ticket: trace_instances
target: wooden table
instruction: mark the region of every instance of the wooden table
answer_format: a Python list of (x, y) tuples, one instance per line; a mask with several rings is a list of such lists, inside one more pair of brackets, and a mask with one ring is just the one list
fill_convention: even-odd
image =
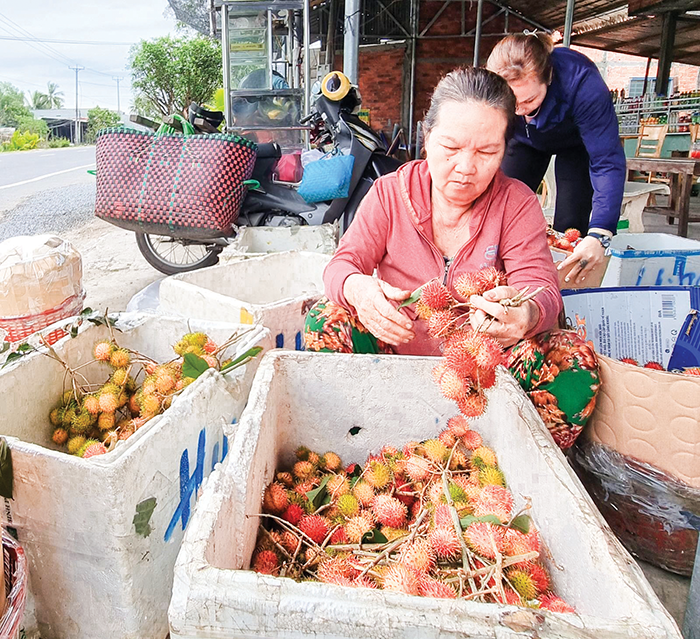
[(646, 207), (644, 211), (668, 216), (670, 224), (673, 218), (679, 218), (678, 235), (687, 238), (689, 222), (700, 222), (700, 217), (689, 219), (690, 194), (693, 182), (693, 176), (700, 176), (700, 159), (682, 158), (636, 158), (627, 158), (627, 165), (628, 173), (632, 171), (642, 171), (664, 173), (670, 175), (670, 190), (669, 207)]

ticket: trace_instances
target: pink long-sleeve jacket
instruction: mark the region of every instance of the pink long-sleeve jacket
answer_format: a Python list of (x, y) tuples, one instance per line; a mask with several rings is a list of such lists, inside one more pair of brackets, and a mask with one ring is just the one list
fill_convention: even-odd
[[(540, 310), (540, 320), (528, 337), (553, 327), (562, 308), (557, 275), (546, 239), (546, 223), (536, 197), (524, 183), (507, 177), (499, 170), (491, 184), (473, 205), (469, 229), (470, 238), (455, 254), (448, 268), (442, 254), (433, 242), (431, 215), (431, 180), (426, 160), (418, 160), (403, 165), (394, 173), (381, 177), (364, 198), (353, 221), (324, 273), (325, 292), (329, 299), (352, 310), (343, 293), (344, 282), (348, 276), (356, 273), (370, 275), (376, 270), (379, 278), (400, 289), (414, 290), (433, 278), (440, 278), (457, 298), (453, 285), (460, 274), (492, 266), (506, 272), (509, 285), (517, 288), (549, 286), (534, 299)], [(439, 343), (427, 334), (427, 323), (418, 319), (414, 324), (416, 338), (409, 343), (394, 347), (397, 353), (408, 355), (439, 355)]]

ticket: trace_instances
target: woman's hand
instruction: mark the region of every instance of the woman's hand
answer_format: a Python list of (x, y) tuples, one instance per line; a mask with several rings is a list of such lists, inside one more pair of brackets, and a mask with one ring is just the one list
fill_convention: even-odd
[(557, 265), (558, 270), (570, 270), (565, 277), (565, 281), (568, 282), (574, 279), (574, 283), (578, 285), (583, 283), (587, 275), (591, 274), (596, 267), (603, 262), (605, 255), (605, 250), (599, 240), (593, 237), (586, 236), (575, 247), (572, 254)]
[(345, 280), (343, 292), (347, 300), (354, 308), (360, 321), (377, 339), (394, 346), (408, 342), (415, 337), (412, 321), (402, 314), (388, 301), (401, 302), (411, 296), (411, 291), (398, 289), (379, 279), (365, 275), (355, 274), (350, 276)]
[(469, 301), (474, 308), (470, 315), (471, 326), (476, 330), (482, 331), (494, 338), (504, 347), (508, 347), (516, 343), (526, 336), (539, 322), (540, 313), (539, 308), (533, 300), (529, 300), (517, 307), (507, 307), (499, 303), (499, 300), (516, 296), (520, 292), (516, 288), (508, 286), (500, 286), (485, 292), (483, 296), (472, 295)]

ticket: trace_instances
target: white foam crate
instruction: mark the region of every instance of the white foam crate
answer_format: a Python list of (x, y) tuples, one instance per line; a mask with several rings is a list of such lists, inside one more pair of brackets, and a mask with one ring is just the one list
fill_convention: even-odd
[(324, 224), (316, 226), (264, 227), (241, 227), (232, 245), (235, 250), (247, 253), (269, 253), (295, 250), (320, 253), (332, 255), (337, 248), (339, 233), (338, 223)]
[(412, 597), (398, 593), (284, 579), (248, 571), (259, 521), (260, 499), (276, 468), (292, 463), (295, 448), (302, 444), (319, 451), (335, 450), (345, 462), (364, 462), (369, 452), (376, 452), (385, 444), (399, 445), (437, 435), (456, 412), (454, 404), (441, 397), (430, 376), (435, 358), (281, 352), (268, 353), (260, 365), (228, 459), (210, 478), (178, 555), (169, 619), (172, 639), (269, 638), (356, 638), (411, 639), (426, 637), (438, 639), (530, 637), (568, 639), (681, 639), (677, 628), (636, 565), (603, 520), (519, 386), (503, 369), (499, 371), (497, 385), (488, 392), (488, 412), (473, 424), (495, 450), (518, 506), (531, 498), (533, 518), (552, 559), (546, 559), (556, 591), (578, 610), (576, 615), (474, 602)]
[(292, 251), (251, 258), (169, 277), (163, 280), (160, 286), (160, 312), (194, 318), (239, 322), (243, 324), (260, 324), (270, 329), (277, 348), (301, 350), (303, 346), (303, 330), (306, 313), (323, 294), (323, 271), (330, 260), (329, 256), (316, 253)]
[[(25, 619), (26, 637), (40, 636), (44, 639), (164, 639), (168, 633), (167, 608), (171, 593), (173, 568), (182, 537), (196, 503), (198, 490), (216, 463), (226, 457), (229, 438), (244, 407), (259, 358), (225, 376), (208, 370), (174, 399), (172, 406), (106, 455), (84, 460), (61, 451), (52, 443), (48, 412), (60, 397), (63, 386), (63, 370), (57, 362), (37, 352), (7, 366), (0, 374), (0, 432), (9, 443), (14, 473), (14, 499), (5, 501), (0, 521), (15, 528), (28, 559), (30, 588), (36, 611)], [(250, 330), (235, 351), (240, 353), (254, 345), (271, 346), (268, 329), (229, 324), (187, 321), (180, 318), (122, 315), (117, 324), (123, 331), (114, 333), (119, 344), (165, 362), (176, 357), (171, 346), (189, 330), (204, 330), (220, 344), (236, 330)], [(90, 360), (94, 342), (109, 336), (107, 329), (85, 322), (77, 337), (62, 339), (53, 348), (71, 366)], [(90, 381), (102, 383), (111, 369), (102, 363), (81, 370)], [(154, 506), (147, 528), (138, 533), (133, 518), (147, 504)]]

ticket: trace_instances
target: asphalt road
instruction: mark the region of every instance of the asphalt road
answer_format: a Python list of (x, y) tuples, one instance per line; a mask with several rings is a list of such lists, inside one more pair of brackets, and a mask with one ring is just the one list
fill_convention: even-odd
[(0, 241), (18, 235), (32, 235), (44, 233), (62, 233), (90, 222), (94, 214), (95, 178), (86, 172), (95, 166), (95, 146), (86, 146), (5, 153), (0, 153)]

